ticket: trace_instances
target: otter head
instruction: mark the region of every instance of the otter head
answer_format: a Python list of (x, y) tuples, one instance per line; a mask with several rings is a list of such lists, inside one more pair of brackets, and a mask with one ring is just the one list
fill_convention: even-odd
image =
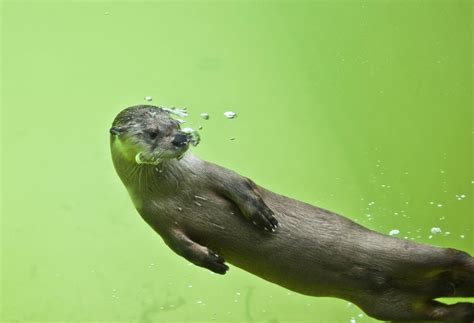
[(110, 130), (112, 154), (119, 154), (121, 158), (140, 164), (149, 164), (158, 165), (162, 160), (177, 158), (179, 160), (189, 147), (189, 143), (193, 141), (192, 133), (181, 131), (179, 122), (171, 118), (169, 109), (148, 105), (140, 105), (127, 108), (120, 112), (115, 119)]

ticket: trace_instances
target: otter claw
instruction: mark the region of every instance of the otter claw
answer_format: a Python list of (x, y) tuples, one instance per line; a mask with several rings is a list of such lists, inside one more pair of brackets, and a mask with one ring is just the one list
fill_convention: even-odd
[(224, 258), (210, 250), (208, 252), (209, 256), (206, 260), (206, 266), (204, 266), (215, 273), (220, 274), (225, 274), (229, 268), (224, 262), (225, 262)]
[(252, 215), (251, 218), (253, 224), (264, 229), (266, 231), (268, 231), (275, 232), (278, 227), (278, 222), (274, 216), (273, 217), (273, 212), (269, 209), (267, 209), (262, 212), (256, 212), (258, 213)]

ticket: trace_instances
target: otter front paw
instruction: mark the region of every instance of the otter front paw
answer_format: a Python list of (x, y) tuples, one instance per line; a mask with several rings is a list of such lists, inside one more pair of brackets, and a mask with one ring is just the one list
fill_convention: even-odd
[(252, 222), (252, 223), (261, 228), (265, 229), (265, 230), (274, 232), (278, 227), (278, 222), (274, 216), (274, 212), (261, 200), (258, 206), (257, 206), (255, 211), (249, 214), (249, 218)]
[(215, 273), (220, 274), (222, 275), (226, 273), (229, 268), (224, 262), (224, 259), (220, 256), (212, 251), (208, 249), (208, 255), (204, 260), (202, 266), (214, 272)]
[(267, 206), (261, 194), (260, 189), (252, 180), (237, 175), (231, 172), (226, 172), (226, 175), (231, 179), (221, 178), (217, 178), (215, 182), (221, 185), (218, 187), (221, 193), (236, 205), (240, 210), (242, 215), (248, 220), (261, 229), (274, 232), (278, 227), (278, 222), (274, 216), (274, 212)]

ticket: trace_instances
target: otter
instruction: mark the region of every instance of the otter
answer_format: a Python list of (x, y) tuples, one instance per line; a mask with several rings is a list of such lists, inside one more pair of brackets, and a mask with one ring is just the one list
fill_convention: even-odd
[(474, 321), (474, 303), (464, 302), (448, 305), (434, 299), (440, 297), (474, 297), (474, 258), (462, 251), (420, 244), (371, 231), (340, 215), (275, 193), (230, 170), (203, 160), (188, 152), (189, 144), (193, 139), (190, 133), (183, 131), (168, 109), (150, 105), (139, 105), (126, 108), (117, 115), (110, 130), (110, 142), (113, 164), (140, 215), (161, 237), (172, 250), (192, 263), (218, 274), (225, 274), (229, 268), (227, 262), (271, 282), (305, 295), (341, 298), (356, 304), (369, 316), (382, 320), (409, 320)]

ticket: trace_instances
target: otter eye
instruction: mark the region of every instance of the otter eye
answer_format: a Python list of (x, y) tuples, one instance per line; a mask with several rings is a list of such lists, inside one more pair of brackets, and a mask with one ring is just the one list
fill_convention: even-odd
[(150, 131), (148, 134), (149, 138), (153, 140), (154, 138), (155, 140), (158, 135), (158, 131)]

